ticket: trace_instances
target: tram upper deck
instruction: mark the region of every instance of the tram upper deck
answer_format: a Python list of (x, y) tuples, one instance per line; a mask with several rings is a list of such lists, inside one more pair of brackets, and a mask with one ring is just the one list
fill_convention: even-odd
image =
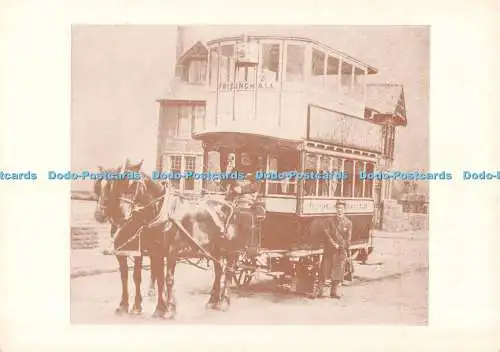
[(197, 125), (193, 133), (199, 135), (205, 132), (238, 132), (262, 134), (291, 140), (310, 139), (345, 145), (351, 143), (353, 147), (379, 152), (382, 144), (382, 132), (380, 126), (364, 119), (366, 92), (366, 77), (377, 72), (375, 68), (325, 45), (307, 38), (272, 36), (243, 36), (217, 39), (207, 42), (208, 55), (187, 59), (185, 63), (187, 71), (196, 64), (207, 65), (206, 78), (203, 82), (206, 111), (203, 123)]

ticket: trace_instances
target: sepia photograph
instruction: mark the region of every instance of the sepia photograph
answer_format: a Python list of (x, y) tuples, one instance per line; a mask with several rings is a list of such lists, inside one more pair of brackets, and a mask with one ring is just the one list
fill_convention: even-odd
[(375, 26), (83, 25), (71, 26), (71, 176), (70, 318), (72, 324), (247, 324), (428, 325), (429, 252), (429, 181), (443, 176), (430, 172), (429, 159), (430, 26)]

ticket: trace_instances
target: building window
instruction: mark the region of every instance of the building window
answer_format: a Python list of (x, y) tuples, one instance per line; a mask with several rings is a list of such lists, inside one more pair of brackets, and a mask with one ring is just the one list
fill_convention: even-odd
[(178, 127), (178, 136), (181, 137), (190, 137), (191, 135), (191, 123), (192, 115), (191, 117), (192, 110), (192, 106), (182, 106), (179, 108)]
[[(190, 172), (194, 173), (196, 170), (196, 157), (192, 156), (186, 156), (184, 159), (185, 163), (184, 170), (185, 173)], [(184, 190), (187, 191), (194, 191), (195, 189), (195, 179), (192, 177), (185, 177), (184, 180)]]
[(295, 81), (304, 81), (304, 65), (305, 51), (305, 47), (301, 45), (288, 45), (287, 48), (286, 74), (286, 81), (292, 82)]
[(192, 84), (202, 84), (205, 82), (206, 78), (207, 64), (207, 60), (203, 59), (194, 59), (189, 62), (189, 64), (187, 74), (187, 81)]
[(205, 115), (206, 111), (204, 106), (193, 106), (192, 125), (192, 132), (197, 132), (202, 131), (205, 127)]
[(280, 63), (281, 50), (280, 49), (280, 44), (267, 44), (263, 43), (262, 46), (262, 71), (263, 77), (266, 83), (271, 83), (275, 81), (279, 81)]
[(166, 105), (163, 111), (163, 118), (161, 122), (161, 135), (169, 137), (173, 137), (190, 138), (192, 133), (200, 131), (204, 129), (205, 125), (206, 110), (204, 105), (196, 104), (170, 104)]
[(161, 127), (162, 125), (162, 129), (161, 134), (167, 136), (173, 137), (178, 135), (178, 111), (177, 106), (165, 105), (163, 110), (164, 112)]
[[(170, 155), (169, 157), (168, 164), (165, 171), (174, 175), (170, 180), (172, 187), (182, 192), (191, 192), (196, 191), (197, 187), (195, 186), (200, 184), (202, 180), (197, 180), (193, 177), (185, 177), (186, 173), (191, 172), (197, 172), (197, 167), (196, 156), (182, 155)], [(177, 177), (178, 175), (182, 175), (182, 177)]]
[[(182, 160), (182, 156), (171, 156), (170, 159), (170, 172), (174, 173), (181, 173)], [(174, 177), (171, 180), (172, 185), (175, 189), (180, 190), (180, 178)]]

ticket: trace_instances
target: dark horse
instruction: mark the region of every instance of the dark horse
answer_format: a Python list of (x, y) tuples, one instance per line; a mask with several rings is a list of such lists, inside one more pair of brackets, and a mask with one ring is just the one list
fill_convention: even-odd
[(170, 183), (160, 183), (141, 172), (141, 180), (117, 180), (107, 181), (106, 186), (101, 189), (100, 212), (117, 214), (120, 230), (114, 240), (115, 248), (122, 247), (133, 241), (142, 239), (142, 248), (150, 252), (153, 274), (157, 282), (158, 292), (162, 292), (165, 281), (163, 258), (167, 257), (166, 290), (166, 303), (162, 294), (157, 294), (158, 300), (154, 316), (173, 318), (176, 312), (176, 301), (173, 294), (174, 276), (178, 256), (183, 252), (190, 252), (192, 256), (201, 256), (213, 261), (215, 276), (207, 307), (218, 310), (228, 308), (230, 304), (229, 288), (239, 252), (245, 247), (247, 235), (242, 231), (235, 231), (233, 220), (233, 206), (228, 202), (207, 197), (197, 200), (190, 200), (172, 190)]
[[(123, 212), (115, 211), (113, 207), (108, 207), (104, 206), (107, 202), (106, 193), (106, 189), (112, 186), (109, 181), (102, 179), (97, 179), (94, 183), (94, 192), (97, 197), (97, 205), (94, 214), (95, 219), (100, 223), (110, 222), (111, 226), (110, 235), (112, 242), (116, 235), (120, 225), (123, 221)], [(119, 267), (122, 285), (122, 299), (120, 304), (116, 311), (117, 314), (128, 313), (128, 271), (127, 256), (121, 255), (116, 255)], [(134, 272), (133, 276), (135, 285), (136, 293), (135, 299), (136, 299), (132, 313), (138, 314), (142, 311), (141, 302), (142, 301), (140, 288), (142, 275), (142, 257), (134, 256)], [(98, 168), (101, 173), (116, 173), (123, 172), (124, 170), (132, 172), (139, 172), (143, 162), (131, 166), (127, 160), (124, 168), (120, 167), (113, 169), (109, 169), (105, 170), (101, 167)], [(151, 270), (149, 289), (149, 296), (155, 295), (154, 285), (155, 281), (152, 268)]]

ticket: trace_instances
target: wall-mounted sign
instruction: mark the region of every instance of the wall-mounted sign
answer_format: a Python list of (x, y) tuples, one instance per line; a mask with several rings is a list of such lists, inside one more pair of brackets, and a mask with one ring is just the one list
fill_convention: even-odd
[[(336, 213), (335, 204), (336, 206), (336, 200), (328, 199), (304, 199), (303, 204), (303, 214), (311, 214), (332, 213)], [(345, 204), (345, 210), (347, 214), (354, 213), (370, 213), (374, 211), (374, 204), (372, 200), (361, 200), (351, 199), (349, 200), (344, 200)]]
[(314, 106), (310, 106), (309, 114), (308, 139), (328, 143), (336, 144), (348, 147), (358, 148), (375, 152), (381, 153), (383, 139), (382, 126), (371, 122), (346, 115)]

